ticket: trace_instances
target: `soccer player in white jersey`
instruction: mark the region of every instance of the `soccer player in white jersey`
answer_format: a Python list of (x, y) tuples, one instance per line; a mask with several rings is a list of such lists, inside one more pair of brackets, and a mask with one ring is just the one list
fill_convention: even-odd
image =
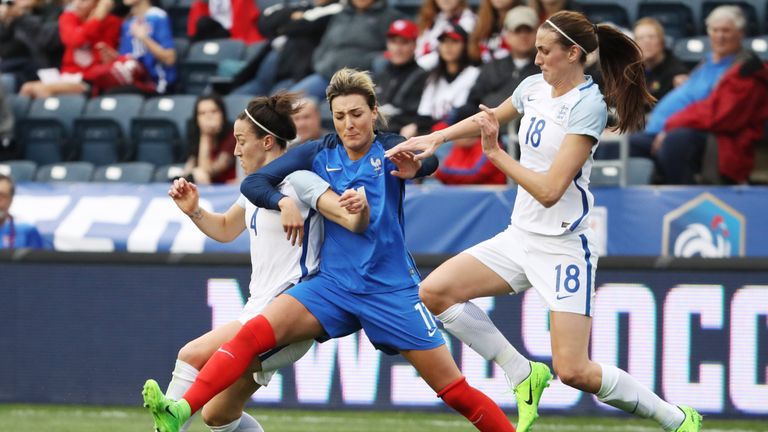
[[(175, 180), (168, 193), (181, 210), (209, 237), (222, 242), (232, 241), (247, 229), (249, 234), (252, 265), (250, 297), (237, 320), (212, 330), (187, 344), (180, 350), (167, 392), (168, 397), (178, 399), (186, 392), (212, 354), (225, 342), (232, 338), (248, 320), (258, 315), (274, 297), (318, 270), (320, 245), (323, 231), (322, 220), (316, 210), (325, 217), (354, 232), (365, 231), (369, 220), (369, 211), (364, 193), (350, 190), (343, 193), (341, 204), (338, 195), (328, 188), (328, 184), (313, 173), (301, 171), (288, 177), (279, 187), (281, 192), (292, 199), (294, 213), (287, 212), (285, 217), (300, 216), (292, 222), (302, 226), (302, 245), (296, 244), (296, 236), (287, 239), (279, 211), (257, 208), (242, 196), (224, 213), (212, 213), (200, 208), (198, 188), (184, 179)], [(238, 157), (246, 174), (252, 173), (285, 153), (287, 142), (295, 138), (296, 132), (291, 116), (295, 110), (296, 95), (278, 94), (271, 97), (260, 97), (253, 100), (235, 122), (234, 133), (236, 140), (234, 155)], [(293, 344), (271, 352), (269, 356), (255, 363), (255, 374), (247, 374), (204, 407), (203, 419), (214, 432), (257, 432), (264, 431), (255, 419), (242, 410), (255, 390), (268, 384), (275, 370), (292, 363), (305, 354), (312, 344), (311, 340)]]
[[(593, 198), (588, 188), (594, 149), (606, 124), (607, 107), (615, 108), (618, 119), (617, 129), (622, 132), (640, 129), (644, 122), (644, 110), (654, 99), (646, 92), (640, 50), (634, 42), (609, 25), (593, 25), (580, 13), (565, 11), (551, 16), (538, 30), (536, 40), (536, 62), (543, 72), (523, 81), (509, 99), (493, 110), (481, 105), (481, 112), (442, 131), (412, 139), (387, 152), (388, 157), (403, 151), (423, 150), (419, 157), (426, 157), (445, 141), (481, 135), (486, 156), (519, 185), (510, 226), (503, 232), (450, 259), (429, 275), (421, 284), (420, 295), (424, 303), (443, 323), (445, 328), (488, 360), (493, 360), (504, 370), (516, 394), (519, 414), (518, 432), (528, 432), (537, 417), (538, 401), (552, 377), (546, 364), (530, 362), (513, 347), (493, 324), (485, 313), (470, 301), (477, 297), (519, 293), (530, 287), (535, 288), (550, 308), (550, 329), (553, 366), (562, 383), (597, 396), (603, 402), (638, 416), (655, 419), (666, 431), (700, 431), (702, 417), (691, 407), (676, 406), (664, 401), (625, 372), (613, 366), (590, 361), (588, 351), (597, 257), (588, 220)], [(519, 134), (521, 157), (518, 163), (498, 146), (499, 121), (505, 123), (521, 114), (522, 118)], [(602, 92), (584, 72), (586, 55), (598, 48), (605, 87)]]

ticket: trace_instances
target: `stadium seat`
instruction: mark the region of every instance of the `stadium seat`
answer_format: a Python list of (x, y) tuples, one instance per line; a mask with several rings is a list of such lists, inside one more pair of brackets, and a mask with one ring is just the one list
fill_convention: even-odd
[(31, 99), (27, 96), (22, 95), (18, 94), (8, 94), (7, 97), (8, 97), (15, 120), (17, 122), (27, 117), (30, 105), (31, 105)]
[(611, 23), (627, 29), (631, 28), (631, 20), (629, 12), (624, 5), (617, 3), (610, 3), (606, 1), (601, 2), (591, 1), (582, 1), (578, 3), (578, 9), (588, 16), (591, 22), (596, 23)]
[(745, 32), (747, 36), (757, 36), (762, 30), (762, 23), (765, 12), (766, 4), (765, 0), (761, 1), (751, 0), (727, 1), (709, 1), (705, 0), (702, 5), (701, 14), (701, 27), (704, 32), (706, 29), (705, 21), (710, 12), (717, 7), (723, 5), (735, 5), (740, 7), (746, 19), (746, 27)]
[(176, 95), (151, 98), (144, 103), (140, 117), (134, 118), (131, 129), (131, 136), (135, 161), (148, 162), (158, 166), (171, 164), (187, 155), (187, 125), (191, 117), (196, 97), (191, 95)]
[(654, 0), (640, 3), (638, 11), (638, 17), (652, 17), (658, 20), (664, 28), (665, 33), (676, 39), (693, 36), (697, 32), (696, 23), (696, 16), (692, 7), (696, 9), (698, 15), (697, 1), (672, 1)]
[(172, 35), (187, 35), (187, 22), (193, 0), (175, 0), (172, 6), (165, 8), (171, 21)]
[(654, 171), (654, 164), (651, 159), (636, 157), (632, 157), (628, 159), (627, 172), (627, 186), (640, 185), (647, 185), (651, 183), (651, 179)]
[(242, 56), (242, 59), (246, 61), (253, 59), (259, 55), (265, 50), (269, 48), (269, 43), (265, 41), (257, 42), (250, 44), (246, 46)]
[(242, 113), (247, 106), (249, 102), (254, 97), (247, 95), (232, 94), (225, 97), (224, 100), (225, 108), (227, 113), (228, 121), (233, 123), (239, 114)]
[(135, 183), (148, 183), (152, 181), (154, 175), (155, 169), (154, 165), (144, 162), (128, 162), (108, 165), (97, 168), (94, 173), (92, 181), (97, 182), (112, 182)]
[(83, 116), (75, 121), (75, 142), (77, 146), (80, 160), (90, 162), (96, 165), (105, 165), (115, 163), (125, 157), (130, 128), (131, 119), (138, 115), (143, 104), (143, 97), (138, 95), (113, 95), (91, 99), (86, 106)]
[(33, 180), (37, 169), (37, 164), (31, 161), (23, 160), (10, 160), (6, 161), (0, 162), (0, 174), (6, 175), (12, 177), (17, 182), (25, 182)]
[(182, 175), (184, 171), (184, 164), (172, 164), (158, 167), (154, 175), (154, 182), (160, 182), (167, 183), (173, 180), (173, 179)]
[(226, 60), (240, 60), (245, 50), (245, 45), (242, 41), (231, 39), (218, 39), (214, 40), (202, 41), (192, 44), (186, 58), (182, 63), (180, 67), (181, 79), (181, 84), (184, 91), (194, 94), (200, 94), (207, 88), (208, 84), (209, 78), (218, 74), (219, 64)]
[(53, 163), (61, 161), (64, 156), (71, 154), (71, 149), (67, 147), (67, 142), (72, 132), (74, 120), (81, 114), (85, 105), (85, 97), (81, 95), (65, 95), (33, 100), (26, 118), (20, 121), (18, 125), (17, 139), (24, 159), (32, 160), (41, 165)]
[(694, 67), (698, 63), (705, 59), (706, 55), (711, 49), (710, 41), (707, 36), (696, 36), (698, 37), (686, 38), (676, 41), (673, 49), (673, 53), (690, 68)]
[(17, 85), (17, 80), (15, 75), (11, 73), (2, 73), (0, 76), (0, 87), (3, 87), (5, 95), (10, 95), (16, 93)]
[(65, 162), (42, 166), (38, 169), (35, 180), (39, 182), (89, 182), (93, 174), (94, 168), (93, 164), (86, 162)]
[(174, 37), (174, 47), (176, 51), (176, 59), (185, 59), (187, 55), (189, 50), (190, 42), (186, 37)]
[(768, 61), (768, 36), (761, 36), (753, 38), (745, 38), (743, 44), (744, 48), (753, 51), (763, 62)]

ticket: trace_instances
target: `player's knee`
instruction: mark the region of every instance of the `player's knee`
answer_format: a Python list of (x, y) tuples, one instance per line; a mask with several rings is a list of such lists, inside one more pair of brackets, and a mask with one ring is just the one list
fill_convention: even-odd
[(427, 279), (420, 284), (419, 295), (422, 302), (433, 314), (439, 314), (455, 303), (449, 293), (449, 289), (443, 284), (435, 283)]
[(586, 387), (588, 383), (588, 375), (586, 369), (575, 364), (567, 362), (561, 362), (553, 361), (553, 367), (557, 375), (561, 382), (573, 388), (582, 389)]
[(222, 406), (212, 407), (205, 405), (202, 411), (202, 418), (205, 424), (210, 427), (221, 427), (229, 424), (241, 417), (242, 413), (239, 409), (229, 409), (221, 407)]
[(205, 365), (211, 354), (209, 349), (208, 349), (202, 344), (195, 340), (196, 341), (191, 341), (186, 344), (179, 350), (177, 358), (186, 363), (199, 370)]

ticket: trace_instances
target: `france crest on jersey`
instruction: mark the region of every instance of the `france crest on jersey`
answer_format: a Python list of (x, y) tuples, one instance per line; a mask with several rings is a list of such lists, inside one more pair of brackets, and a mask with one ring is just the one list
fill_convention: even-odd
[[(546, 82), (540, 73), (527, 78), (517, 87), (511, 99), (516, 110), (523, 114), (518, 135), (521, 151), (520, 164), (536, 172), (545, 172), (549, 170), (565, 136), (569, 134), (586, 135), (598, 140), (607, 123), (607, 108), (599, 88), (589, 76), (585, 76), (586, 81), (562, 96), (552, 98), (552, 86)], [(588, 188), (593, 160), (591, 154), (560, 200), (550, 208), (546, 208), (532, 197), (525, 189), (519, 186), (512, 216), (512, 223), (527, 231), (545, 235), (559, 235), (569, 231), (574, 232), (587, 226), (589, 212), (593, 205), (593, 197)]]

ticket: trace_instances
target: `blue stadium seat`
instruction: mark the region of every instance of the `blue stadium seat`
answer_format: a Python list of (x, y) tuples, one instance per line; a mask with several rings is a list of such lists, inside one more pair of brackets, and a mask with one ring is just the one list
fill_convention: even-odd
[(638, 11), (638, 17), (652, 17), (658, 20), (664, 28), (665, 33), (676, 39), (693, 36), (697, 32), (696, 19), (698, 12), (694, 13), (692, 7), (698, 9), (696, 5), (697, 1), (669, 1), (655, 0), (640, 3)]
[(154, 175), (154, 182), (160, 182), (167, 183), (173, 180), (173, 179), (182, 175), (184, 171), (184, 164), (171, 164), (158, 167)]
[(0, 173), (9, 176), (13, 178), (15, 182), (27, 182), (33, 180), (37, 169), (37, 165), (35, 162), (24, 160), (10, 160), (6, 161), (0, 162)]
[(225, 108), (227, 112), (228, 121), (233, 123), (239, 114), (242, 113), (247, 106), (251, 99), (253, 99), (253, 96), (245, 95), (232, 94), (225, 97), (224, 100)]
[(188, 53), (190, 45), (189, 39), (185, 37), (174, 37), (174, 46), (176, 53), (176, 58), (180, 60), (185, 59)]
[(624, 5), (617, 3), (610, 3), (606, 1), (601, 2), (591, 1), (582, 1), (578, 3), (579, 10), (589, 17), (590, 21), (594, 23), (611, 23), (627, 29), (631, 28), (631, 22), (630, 14)]
[(32, 103), (26, 118), (19, 122), (18, 127), (17, 138), (24, 158), (34, 161), (41, 165), (53, 163), (61, 161), (64, 156), (70, 154), (71, 150), (67, 145), (68, 140), (72, 133), (74, 121), (82, 112), (85, 105), (85, 97), (81, 95), (63, 95), (41, 99), (35, 99)]
[(75, 142), (78, 147), (80, 160), (90, 162), (96, 165), (105, 165), (115, 163), (125, 157), (130, 128), (131, 119), (139, 115), (144, 100), (142, 96), (136, 95), (113, 95), (91, 99), (86, 106), (83, 116), (75, 121)]
[(39, 182), (89, 182), (93, 174), (94, 168), (93, 164), (86, 162), (63, 162), (42, 166), (38, 169), (35, 180)]
[(137, 161), (148, 162), (158, 166), (174, 163), (187, 154), (187, 125), (191, 118), (196, 97), (191, 95), (176, 95), (151, 98), (144, 103), (140, 117), (134, 118), (131, 129), (131, 135), (133, 147), (132, 153)]
[(125, 163), (112, 164), (100, 167), (95, 170), (92, 181), (95, 182), (112, 182), (135, 183), (148, 183), (152, 181), (154, 175), (155, 169), (154, 165), (144, 162), (129, 162)]
[(707, 36), (696, 36), (698, 37), (684, 38), (676, 41), (673, 49), (673, 53), (690, 68), (691, 68), (703, 60), (711, 48), (710, 41)]
[(702, 29), (705, 30), (706, 28), (705, 20), (712, 10), (721, 5), (732, 5), (739, 6), (742, 10), (746, 19), (746, 27), (745, 32), (747, 36), (755, 36), (761, 33), (763, 29), (761, 23), (763, 23), (766, 6), (766, 1), (746, 0), (731, 1), (713, 0), (704, 0), (701, 11), (701, 21)]
[(27, 117), (31, 103), (31, 99), (27, 96), (22, 95), (14, 93), (15, 94), (7, 94), (15, 120), (16, 122)]
[(245, 50), (245, 45), (242, 41), (230, 39), (219, 39), (215, 40), (195, 42), (190, 48), (186, 58), (180, 66), (181, 80), (181, 84), (184, 91), (194, 94), (200, 94), (207, 88), (209, 79), (210, 78), (217, 75), (220, 63), (226, 60), (240, 60)]

